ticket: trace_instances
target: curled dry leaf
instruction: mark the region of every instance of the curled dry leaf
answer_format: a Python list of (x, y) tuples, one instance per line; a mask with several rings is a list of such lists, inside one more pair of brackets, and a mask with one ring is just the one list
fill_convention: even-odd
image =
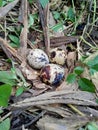
[(21, 70), (24, 75), (28, 80), (32, 80), (37, 79), (38, 75), (38, 72), (28, 66), (27, 66), (25, 62), (23, 62), (20, 67)]
[(41, 79), (37, 80), (34, 80), (33, 82), (33, 86), (38, 89), (43, 89), (50, 88), (50, 86), (45, 84), (46, 83), (43, 83), (39, 80)]
[(22, 71), (24, 75), (25, 75), (28, 80), (32, 80), (37, 78), (38, 77), (38, 73), (36, 71), (32, 71), (25, 67), (21, 69), (23, 70)]
[(70, 69), (70, 67), (73, 68), (74, 66), (74, 64), (76, 60), (76, 52), (74, 50), (73, 52), (69, 52), (67, 56), (67, 64)]

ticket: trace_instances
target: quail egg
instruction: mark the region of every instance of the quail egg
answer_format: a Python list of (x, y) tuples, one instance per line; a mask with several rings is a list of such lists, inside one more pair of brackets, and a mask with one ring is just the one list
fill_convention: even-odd
[(51, 85), (54, 85), (60, 82), (64, 77), (65, 73), (64, 68), (58, 65), (54, 64), (48, 64), (46, 65), (42, 68), (40, 72), (40, 76), (43, 82)]
[(39, 49), (33, 49), (29, 51), (27, 57), (28, 64), (32, 67), (36, 69), (40, 69), (44, 66), (49, 63), (49, 59), (47, 55), (43, 50)]
[(49, 57), (50, 57), (50, 61), (53, 63), (59, 64), (60, 65), (64, 65), (65, 64), (66, 54), (64, 50), (59, 48), (53, 48), (55, 49), (51, 49)]

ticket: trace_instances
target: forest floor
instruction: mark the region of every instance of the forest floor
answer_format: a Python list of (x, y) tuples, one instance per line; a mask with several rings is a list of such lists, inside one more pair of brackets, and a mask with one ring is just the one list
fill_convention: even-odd
[[(1, 0), (0, 3), (0, 130), (98, 130), (98, 47), (98, 1), (96, 0), (64, 0), (35, 0), (37, 1), (29, 0)], [(43, 50), (43, 56), (45, 52), (49, 60), (48, 69), (43, 67), (39, 69), (35, 67), (44, 61), (38, 62), (33, 68), (32, 66), (27, 58), (32, 48), (33, 52), (37, 49)], [(52, 63), (55, 67), (55, 63), (59, 67), (56, 71), (54, 76), (54, 68), (50, 68)], [(60, 77), (61, 71), (62, 67), (64, 71), (64, 76)], [(32, 65), (37, 59), (32, 59)], [(39, 58), (40, 53), (36, 53)], [(64, 51), (64, 58), (62, 54)], [(60, 63), (63, 61), (64, 60), (64, 63)]]

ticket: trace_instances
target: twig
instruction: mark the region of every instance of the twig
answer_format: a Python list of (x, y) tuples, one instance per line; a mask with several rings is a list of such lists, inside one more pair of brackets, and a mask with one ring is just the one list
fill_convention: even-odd
[(70, 43), (77, 42), (77, 39), (81, 38), (78, 36), (62, 36), (60, 37), (54, 37), (50, 39), (51, 47), (61, 46), (62, 45)]
[(16, 61), (14, 60), (18, 60), (19, 63), (21, 63), (23, 58), (17, 54), (17, 51), (8, 44), (7, 41), (3, 40), (5, 39), (0, 38), (0, 45), (3, 50), (4, 51), (8, 58), (12, 58), (12, 60)]
[(75, 105), (68, 104), (69, 107), (80, 115), (83, 116), (85, 116), (85, 114), (83, 113), (74, 106)]
[[(94, 5), (94, 9), (93, 18), (93, 22), (92, 23), (94, 23), (96, 14), (96, 0), (93, 0)], [(93, 28), (93, 24), (92, 25), (90, 30), (89, 33), (90, 34)]]
[(0, 19), (4, 17), (4, 15), (5, 17), (7, 13), (15, 6), (16, 6), (16, 5), (19, 1), (20, 0), (16, 0), (10, 3), (4, 7), (1, 7), (0, 10)]
[(95, 49), (98, 49), (92, 45), (83, 38), (83, 36), (80, 37), (82, 41), (93, 49), (97, 50)]
[(11, 112), (8, 113), (0, 119), (0, 123), (1, 122), (11, 115), (13, 113)]
[[(46, 110), (44, 110), (33, 119), (28, 123), (23, 125), (25, 126), (23, 127), (28, 127), (29, 126), (35, 122), (40, 118), (46, 113)], [(12, 130), (18, 130), (22, 128), (22, 126), (19, 127), (11, 129)]]
[(40, 17), (43, 30), (45, 43), (46, 53), (49, 54), (50, 47), (50, 43), (49, 32), (48, 24), (49, 16), (49, 5), (45, 5), (47, 6), (43, 9), (39, 1), (40, 0), (37, 0), (37, 2), (39, 10)]
[(28, 27), (27, 16), (27, 0), (22, 0), (21, 6), (22, 10), (22, 13), (23, 17), (22, 15), (23, 19), (23, 23), (24, 27), (21, 32), (20, 37), (20, 49), (19, 47), (18, 51), (21, 57), (23, 57), (24, 60), (23, 61), (27, 60), (26, 59), (27, 45), (27, 31)]

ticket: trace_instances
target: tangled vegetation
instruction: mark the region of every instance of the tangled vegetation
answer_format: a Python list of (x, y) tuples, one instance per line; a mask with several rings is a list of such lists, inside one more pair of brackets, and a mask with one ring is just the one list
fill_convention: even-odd
[[(49, 0), (0, 0), (0, 130), (62, 130), (98, 130), (98, 64), (98, 1), (96, 0)], [(33, 51), (36, 48), (44, 51), (49, 59), (49, 65), (53, 61), (49, 58), (54, 58), (58, 51), (64, 52), (64, 64), (59, 64), (64, 70), (65, 76), (61, 78), (60, 70), (55, 72), (55, 76), (53, 74), (53, 69), (51, 73), (52, 78), (50, 76), (50, 70), (46, 70), (47, 73), (41, 73), (40, 69), (35, 69), (29, 64), (27, 60), (27, 56), (32, 48)], [(52, 79), (56, 80), (57, 80), (58, 84), (52, 84)], [(56, 52), (53, 52), (50, 57), (50, 53), (53, 48)], [(45, 80), (43, 83), (42, 76), (44, 75)], [(55, 61), (54, 64), (59, 63)], [(36, 64), (36, 58), (35, 61)]]

